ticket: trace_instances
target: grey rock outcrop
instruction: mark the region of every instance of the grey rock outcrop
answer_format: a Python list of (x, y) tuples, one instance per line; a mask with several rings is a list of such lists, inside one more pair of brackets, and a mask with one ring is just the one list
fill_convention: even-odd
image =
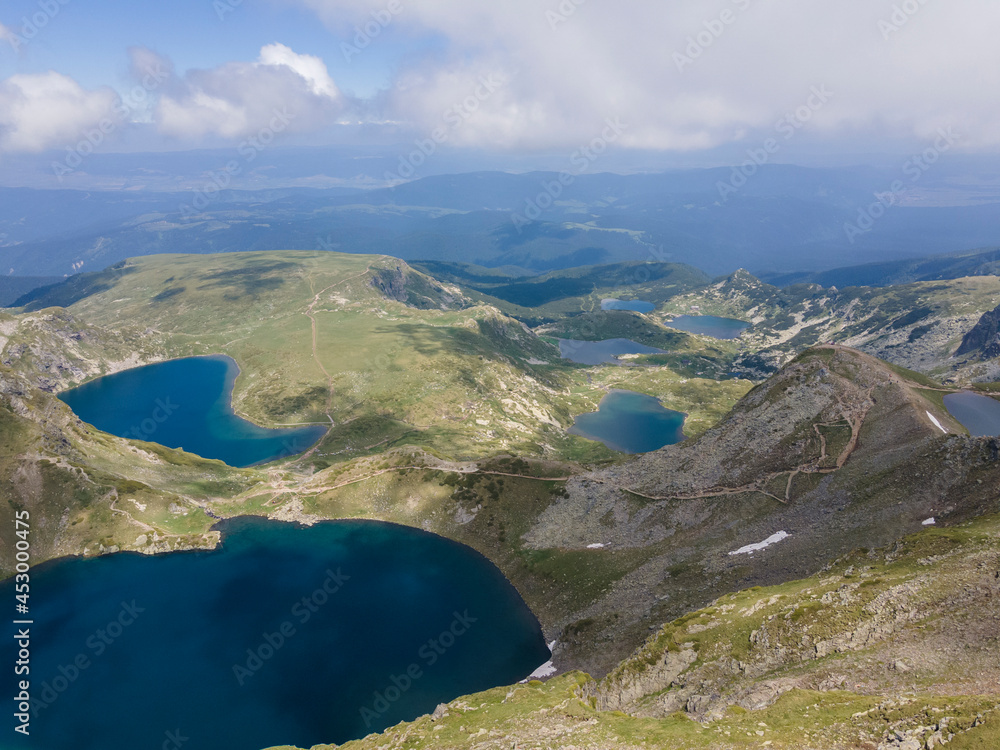
[(976, 354), (985, 359), (1000, 357), (1000, 305), (997, 308), (984, 314), (976, 325), (965, 336), (955, 355), (962, 356), (969, 354)]

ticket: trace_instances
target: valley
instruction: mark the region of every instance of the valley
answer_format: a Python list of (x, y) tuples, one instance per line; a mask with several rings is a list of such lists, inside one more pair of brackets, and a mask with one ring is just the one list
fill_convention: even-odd
[(3, 750), (1000, 750), (1000, 98), (1000, 3), (845, 0), (836, 3), (678, 2), (315, 0), (184, 0), (140, 5), (11, 0), (0, 9), (0, 529), (0, 592), (9, 620), (0, 648), (7, 716)]
[[(590, 268), (549, 275), (545, 302), (534, 309), (464, 286), (455, 267), (442, 279), (386, 256), (287, 252), (138, 258), (103, 272), (73, 277), (2, 317), (5, 506), (30, 509), (39, 522), (38, 559), (133, 550), (146, 553), (216, 547), (218, 519), (258, 516), (310, 525), (328, 519), (370, 519), (416, 527), (468, 545), (497, 565), (538, 617), (559, 677), (513, 690), (519, 716), (572, 704), (573, 721), (599, 728), (601, 747), (632, 747), (645, 732), (665, 732), (698, 748), (696, 720), (742, 733), (737, 707), (769, 725), (781, 712), (802, 713), (806, 694), (830, 724), (821, 732), (831, 743), (846, 731), (838, 705), (859, 713), (885, 704), (882, 680), (859, 692), (831, 693), (828, 678), (798, 678), (770, 688), (789, 656), (736, 670), (738, 688), (715, 663), (686, 683), (678, 678), (701, 663), (684, 643), (654, 652), (663, 626), (762, 587), (794, 588), (865, 550), (888, 550), (907, 534), (921, 535), (929, 517), (944, 527), (992, 529), (999, 469), (996, 437), (973, 438), (945, 407), (944, 394), (979, 387), (990, 360), (952, 356), (971, 329), (1000, 302), (995, 276), (841, 291), (805, 285), (778, 290), (742, 271), (713, 281), (672, 263)], [(140, 364), (223, 353), (239, 364), (232, 404), (237, 414), (261, 426), (330, 425), (317, 445), (272, 463), (240, 469), (152, 442), (114, 437), (80, 421), (53, 393)], [(655, 396), (664, 407), (685, 414), (683, 442), (632, 458), (567, 430), (617, 389)], [(560, 356), (559, 339), (597, 342), (620, 337), (665, 352), (621, 356), (616, 364), (584, 365)], [(731, 318), (752, 324), (738, 339), (718, 339), (668, 328), (679, 313)], [(963, 686), (940, 700), (953, 712), (993, 710), (965, 695)], [(655, 301), (651, 312), (601, 309), (601, 300), (614, 297)], [(892, 344), (898, 339), (927, 340), (926, 357)], [(424, 719), (396, 730), (408, 739), (429, 730)], [(732, 553), (776, 536), (781, 540), (750, 555)], [(891, 588), (885, 576), (872, 574), (871, 594)], [(623, 281), (645, 272), (656, 278), (630, 289)], [(892, 721), (909, 722), (906, 706), (895, 706)], [(643, 677), (639, 661), (666, 671)], [(704, 647), (721, 648), (710, 627)], [(876, 649), (886, 631), (863, 644)]]

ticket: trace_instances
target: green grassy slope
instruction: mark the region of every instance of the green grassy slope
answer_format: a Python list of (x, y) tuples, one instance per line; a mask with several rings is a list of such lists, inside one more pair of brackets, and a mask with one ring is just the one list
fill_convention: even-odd
[[(92, 555), (126, 549), (150, 553), (215, 545), (219, 536), (208, 529), (214, 522), (205, 509), (218, 496), (243, 491), (259, 479), (259, 475), (153, 444), (122, 440), (98, 431), (74, 417), (67, 406), (52, 395), (34, 387), (27, 378), (0, 365), (0, 501), (0, 522), (12, 529), (15, 512), (26, 509), (32, 517), (32, 564), (63, 555)], [(5, 543), (0, 549), (0, 573), (7, 576), (14, 568), (14, 549)]]
[[(187, 256), (148, 256), (99, 274), (80, 276), (33, 302), (32, 306), (67, 303), (74, 319), (132, 340), (155, 340), (159, 357), (227, 353), (242, 367), (233, 396), (237, 411), (262, 425), (332, 421), (331, 433), (313, 455), (321, 467), (346, 458), (401, 445), (417, 445), (443, 456), (462, 459), (508, 451), (537, 456), (607, 459), (614, 455), (565, 432), (575, 414), (591, 411), (604, 393), (586, 373), (559, 358), (557, 349), (493, 307), (475, 303), (454, 286), (439, 282), (392, 258), (319, 252), (286, 252)], [(667, 379), (678, 385), (684, 377), (664, 378), (662, 369), (647, 369), (650, 379), (644, 390)], [(705, 412), (697, 403), (672, 406), (703, 420)], [(735, 399), (731, 388), (719, 394), (731, 404)], [(677, 392), (660, 394), (678, 402)]]

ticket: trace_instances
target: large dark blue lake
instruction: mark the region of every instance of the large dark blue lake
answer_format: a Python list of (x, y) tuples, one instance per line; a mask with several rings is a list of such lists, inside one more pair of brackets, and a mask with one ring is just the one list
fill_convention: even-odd
[(686, 414), (664, 408), (656, 398), (643, 394), (621, 390), (613, 390), (599, 402), (599, 411), (578, 416), (568, 433), (603, 442), (609, 448), (627, 453), (642, 453), (680, 442), (685, 439), (682, 429)]
[(83, 420), (104, 431), (120, 437), (155, 442), (171, 448), (180, 448), (206, 458), (219, 459), (232, 466), (244, 467), (296, 454), (307, 449), (325, 434), (326, 428), (320, 425), (285, 429), (263, 428), (235, 415), (231, 403), (233, 387), (239, 371), (236, 361), (224, 356), (201, 356), (165, 361), (104, 376), (62, 393), (58, 396)]
[[(95, 750), (173, 747), (171, 736), (180, 734), (184, 750), (252, 750), (286, 744), (300, 747), (347, 741), (432, 711), (439, 702), (524, 678), (550, 657), (536, 618), (498, 569), (472, 549), (417, 529), (366, 521), (328, 522), (309, 527), (245, 518), (223, 522), (224, 543), (219, 550), (152, 556), (118, 554), (94, 559), (63, 559), (34, 568), (31, 581), (31, 696), (36, 702), (28, 739), (11, 731), (10, 705), (4, 749)], [(9, 634), (0, 645), (7, 699), (13, 697), (14, 640)], [(0, 583), (0, 598), (14, 602), (13, 581)]]
[(729, 340), (738, 338), (751, 324), (740, 320), (710, 316), (691, 316), (683, 315), (665, 323), (666, 326), (687, 332), (704, 335), (719, 339)]
[(655, 347), (644, 345), (628, 339), (618, 338), (599, 341), (588, 341), (565, 339), (559, 339), (560, 356), (574, 362), (588, 365), (609, 364), (621, 364), (617, 357), (624, 354), (662, 354), (666, 351)]
[(944, 403), (949, 413), (963, 425), (974, 436), (995, 436), (1000, 435), (1000, 402), (990, 397), (971, 392), (962, 392), (953, 394), (949, 394), (944, 397)]

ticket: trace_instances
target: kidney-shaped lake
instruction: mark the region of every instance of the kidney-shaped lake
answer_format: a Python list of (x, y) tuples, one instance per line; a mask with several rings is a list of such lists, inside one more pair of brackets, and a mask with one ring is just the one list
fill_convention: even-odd
[[(307, 528), (260, 519), (224, 521), (223, 547), (214, 551), (160, 555), (119, 554), (93, 559), (63, 559), (42, 565), (32, 573), (31, 742), (33, 750), (95, 750), (167, 747), (168, 732), (184, 736), (183, 750), (256, 750), (268, 746), (340, 743), (416, 717), (455, 697), (522, 679), (550, 657), (537, 620), (499, 570), (473, 549), (416, 529), (367, 521), (326, 522)], [(18, 647), (10, 637), (0, 647), (3, 664), (14, 665)], [(3, 600), (14, 601), (14, 580), (0, 584)], [(15, 695), (12, 666), (6, 679), (8, 697)]]
[(219, 459), (232, 466), (244, 467), (300, 453), (320, 439), (327, 429), (321, 424), (287, 429), (263, 428), (236, 415), (231, 405), (232, 391), (239, 369), (235, 361), (226, 356), (200, 356), (165, 361), (104, 376), (62, 393), (58, 396), (83, 420), (104, 431), (120, 437), (155, 442), (171, 448), (180, 448), (206, 458)]

